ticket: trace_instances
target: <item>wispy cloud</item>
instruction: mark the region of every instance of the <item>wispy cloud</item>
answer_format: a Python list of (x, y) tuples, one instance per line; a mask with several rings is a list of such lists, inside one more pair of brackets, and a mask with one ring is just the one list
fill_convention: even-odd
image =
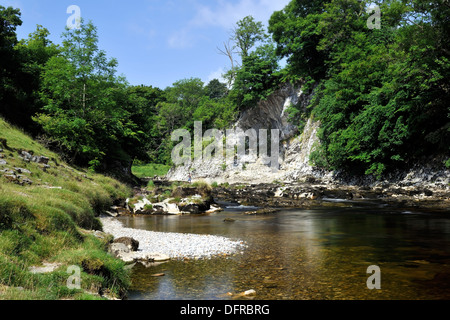
[(12, 6), (10, 7), (21, 9), (19, 10), (23, 11), (24, 7), (21, 1), (15, 0), (2, 0), (0, 3), (1, 6), (7, 7)]
[(207, 83), (214, 79), (217, 79), (222, 82), (225, 83), (226, 81), (223, 77), (223, 75), (225, 72), (224, 68), (221, 67), (215, 71), (210, 73), (207, 77), (204, 82)]
[(235, 23), (246, 16), (251, 15), (257, 20), (266, 23), (274, 11), (283, 9), (291, 0), (279, 0), (275, 1), (271, 0), (241, 0), (235, 3), (224, 0), (219, 0), (217, 6), (214, 8), (205, 5), (199, 6), (197, 16), (193, 19), (192, 24), (199, 26), (216, 26), (226, 28), (228, 29), (233, 27)]
[(200, 30), (206, 30), (207, 28), (214, 27), (222, 28), (227, 31), (232, 29), (236, 22), (251, 14), (257, 21), (261, 21), (266, 24), (270, 18), (274, 11), (283, 9), (291, 0), (240, 0), (236, 2), (224, 0), (220, 0), (209, 4), (203, 4), (197, 3), (195, 15), (184, 27), (171, 35), (168, 40), (168, 44), (174, 48), (185, 48), (193, 45), (198, 38), (198, 34)]

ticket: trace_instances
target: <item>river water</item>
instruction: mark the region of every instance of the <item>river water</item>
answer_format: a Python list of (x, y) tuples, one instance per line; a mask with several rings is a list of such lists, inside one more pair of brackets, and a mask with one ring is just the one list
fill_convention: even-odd
[[(384, 299), (421, 300), (450, 299), (450, 212), (430, 212), (388, 207), (376, 202), (354, 202), (342, 201), (317, 209), (299, 209), (283, 210), (274, 214), (258, 216), (243, 214), (250, 209), (230, 205), (224, 212), (201, 216), (190, 215), (179, 216), (124, 217), (120, 220), (128, 227), (154, 231), (218, 235), (245, 241), (248, 247), (235, 255), (202, 260), (173, 261), (148, 267), (137, 265), (132, 270), (132, 286), (129, 296), (129, 300), (220, 300), (243, 299), (272, 300), (361, 300)], [(367, 272), (369, 266), (379, 266), (381, 289), (368, 290), (367, 281), (372, 274)], [(256, 290), (256, 296), (244, 297), (238, 294), (248, 290)], [(223, 222), (227, 218), (235, 220), (234, 222)], [(165, 276), (154, 277), (157, 273)]]

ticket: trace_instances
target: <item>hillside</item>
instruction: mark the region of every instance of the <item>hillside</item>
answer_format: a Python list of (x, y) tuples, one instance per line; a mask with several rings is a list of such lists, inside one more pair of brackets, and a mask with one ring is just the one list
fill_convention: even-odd
[[(0, 299), (89, 299), (98, 298), (100, 294), (119, 298), (124, 294), (129, 282), (127, 273), (122, 262), (111, 257), (106, 251), (108, 236), (100, 232), (102, 228), (98, 215), (116, 202), (126, 198), (130, 193), (130, 188), (111, 178), (67, 165), (58, 155), (50, 151), (19, 130), (0, 118)], [(67, 273), (69, 266), (81, 267), (81, 290), (69, 289), (67, 285), (69, 278), (73, 273)], [(49, 268), (54, 272), (42, 273), (34, 271), (43, 266)]]

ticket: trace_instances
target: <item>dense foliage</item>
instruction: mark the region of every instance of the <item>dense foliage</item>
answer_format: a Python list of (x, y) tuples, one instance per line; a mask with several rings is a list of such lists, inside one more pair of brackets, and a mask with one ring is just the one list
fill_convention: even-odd
[[(270, 29), (277, 44), (277, 51), (280, 56), (288, 58), (289, 64), (287, 68), (292, 79), (301, 79), (316, 86), (315, 98), (310, 108), (322, 125), (320, 135), (322, 146), (312, 156), (317, 165), (335, 169), (346, 169), (354, 172), (379, 175), (389, 169), (401, 167), (420, 157), (430, 155), (448, 155), (450, 138), (449, 81), (449, 19), (450, 7), (446, 1), (399, 0), (379, 1), (336, 0), (328, 1), (293, 0), (284, 10), (274, 14), (270, 21)], [(366, 25), (371, 13), (366, 8), (375, 3), (381, 8), (381, 29), (371, 29)]]

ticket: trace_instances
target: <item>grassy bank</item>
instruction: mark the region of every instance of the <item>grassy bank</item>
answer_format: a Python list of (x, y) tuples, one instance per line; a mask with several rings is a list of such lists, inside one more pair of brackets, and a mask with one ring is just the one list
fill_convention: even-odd
[(161, 177), (166, 175), (170, 169), (171, 167), (166, 165), (156, 164), (145, 164), (143, 165), (134, 165), (132, 168), (132, 172), (136, 177), (141, 178), (154, 178), (152, 177), (157, 176)]
[[(22, 132), (0, 119), (0, 299), (97, 299), (100, 293), (120, 298), (125, 292), (129, 284), (129, 278), (122, 262), (107, 254), (108, 237), (98, 238), (91, 230), (101, 230), (102, 226), (98, 218), (99, 214), (110, 207), (118, 199), (124, 199), (131, 194), (131, 190), (126, 186), (111, 178), (84, 170), (71, 167), (64, 163), (57, 154), (51, 152)], [(81, 289), (68, 289), (67, 281), (71, 275), (67, 271), (69, 266), (78, 266), (81, 270)], [(30, 272), (30, 267), (43, 265), (50, 262), (58, 267), (52, 273), (38, 274)], [(43, 156), (48, 159), (40, 163), (35, 158), (29, 159), (23, 155)]]

